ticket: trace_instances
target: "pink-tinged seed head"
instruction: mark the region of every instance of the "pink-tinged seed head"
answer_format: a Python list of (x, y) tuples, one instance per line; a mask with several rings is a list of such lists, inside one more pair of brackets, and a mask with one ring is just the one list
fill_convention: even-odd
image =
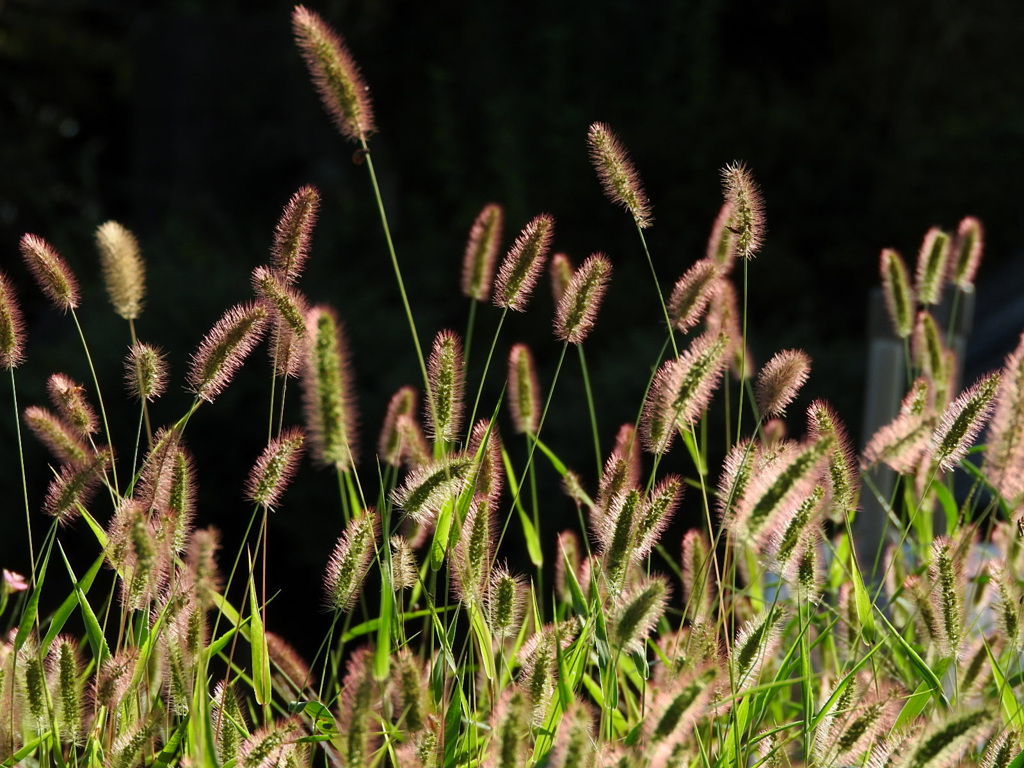
[(723, 274), (728, 274), (731, 270), (737, 255), (736, 236), (731, 227), (731, 222), (733, 215), (733, 207), (731, 201), (725, 200), (713, 224), (707, 245), (705, 258), (716, 264)]
[(533, 289), (541, 271), (553, 236), (554, 218), (547, 214), (540, 214), (528, 223), (507, 253), (498, 273), (494, 286), (494, 302), (497, 306), (519, 311), (525, 311)]
[(756, 401), (762, 418), (784, 415), (786, 407), (791, 403), (809, 376), (810, 370), (810, 357), (801, 350), (784, 350), (772, 357), (760, 371), (755, 387)]
[(266, 309), (262, 305), (249, 303), (237, 305), (228, 310), (215, 324), (204, 338), (196, 352), (192, 355), (187, 380), (191, 391), (201, 399), (211, 403), (226, 388), (251, 351), (259, 342), (264, 332), (267, 315)]
[(541, 409), (540, 393), (535, 362), (528, 346), (524, 344), (515, 344), (510, 351), (508, 363), (508, 401), (514, 427), (517, 433), (535, 433), (538, 427)]
[(1022, 334), (1017, 349), (1005, 360), (999, 390), (996, 396), (995, 407), (986, 438), (985, 475), (1008, 503), (1012, 504), (1024, 494), (1024, 334)]
[(70, 426), (84, 439), (98, 431), (98, 419), (92, 407), (86, 399), (84, 387), (62, 373), (56, 373), (51, 375), (47, 381), (47, 390), (51, 400), (66, 423)]
[(950, 249), (950, 235), (933, 226), (926, 234), (918, 255), (916, 274), (916, 291), (918, 299), (922, 304), (933, 305), (940, 303), (945, 280), (947, 274)]
[(564, 342), (580, 345), (592, 329), (612, 271), (611, 264), (604, 254), (596, 253), (588, 258), (574, 274), (557, 308), (555, 322), (555, 335)]
[(306, 314), (307, 335), (310, 341), (302, 380), (303, 384), (307, 431), (314, 461), (321, 466), (334, 466), (345, 472), (355, 463), (358, 440), (356, 433), (358, 423), (348, 350), (342, 327), (331, 307), (317, 306)]
[(676, 283), (670, 297), (668, 304), (669, 315), (676, 328), (682, 333), (686, 333), (698, 324), (703, 316), (716, 290), (716, 284), (720, 277), (720, 269), (716, 263), (709, 259), (702, 259), (690, 267)]
[(137, 342), (129, 348), (129, 352), (125, 359), (125, 381), (129, 394), (135, 399), (140, 401), (144, 400), (152, 402), (162, 395), (166, 389), (168, 377), (168, 368), (164, 354), (159, 348), (141, 342)]
[(6, 275), (0, 271), (0, 366), (10, 371), (19, 365), (24, 360), (24, 351), (25, 333), (23, 316), (12, 285)]
[(321, 200), (320, 193), (315, 187), (308, 185), (300, 188), (290, 199), (283, 210), (274, 232), (271, 252), (272, 266), (279, 280), (286, 285), (295, 282), (301, 273), (308, 258), (313, 229), (315, 225)]
[(728, 226), (735, 239), (735, 245), (738, 255), (749, 260), (755, 256), (763, 244), (765, 223), (764, 208), (762, 194), (749, 169), (741, 162), (734, 162), (723, 169), (721, 173), (724, 187), (725, 200), (731, 207), (732, 215)]
[(486, 301), (490, 294), (497, 255), (501, 245), (503, 230), (504, 213), (501, 206), (491, 202), (483, 208), (472, 225), (464, 254), (461, 281), (461, 289), (463, 294), (477, 301)]
[(549, 273), (554, 303), (557, 307), (565, 293), (573, 276), (574, 269), (571, 261), (565, 253), (556, 253), (551, 259), (549, 267)]
[(994, 372), (982, 378), (962, 393), (944, 412), (937, 427), (932, 436), (929, 451), (932, 460), (945, 470), (952, 470), (965, 455), (975, 439), (987, 422), (993, 410), (1000, 380), (1000, 373)]
[(428, 375), (431, 396), (428, 400), (426, 417), (430, 435), (436, 442), (457, 441), (462, 425), (465, 388), (465, 373), (462, 342), (457, 334), (449, 330), (443, 330), (436, 336), (428, 361)]
[(20, 242), (20, 247), (23, 258), (37, 283), (56, 308), (65, 311), (77, 308), (79, 301), (79, 290), (76, 278), (64, 260), (48, 242), (34, 234), (24, 234)]
[(954, 284), (965, 291), (971, 289), (981, 260), (984, 247), (984, 232), (980, 221), (976, 217), (968, 216), (961, 220), (958, 226), (957, 234), (952, 247), (952, 254), (950, 278)]
[(280, 498), (297, 471), (303, 450), (304, 437), (301, 428), (294, 427), (287, 430), (269, 443), (260, 456), (250, 472), (246, 488), (246, 496), (252, 503), (272, 509), (278, 504)]
[(368, 90), (354, 60), (338, 34), (315, 12), (300, 5), (295, 7), (292, 16), (293, 30), (297, 44), (306, 63), (324, 106), (342, 135), (353, 141), (361, 142), (374, 132), (373, 112)]
[(896, 334), (899, 338), (908, 338), (912, 331), (914, 319), (915, 297), (910, 282), (906, 264), (898, 252), (888, 248), (882, 250), (880, 258), (880, 271), (885, 302)]
[(626, 150), (607, 124), (596, 122), (589, 127), (588, 142), (591, 159), (606, 194), (613, 203), (620, 205), (630, 212), (637, 226), (642, 229), (650, 227), (653, 221), (650, 203), (644, 191), (639, 175)]

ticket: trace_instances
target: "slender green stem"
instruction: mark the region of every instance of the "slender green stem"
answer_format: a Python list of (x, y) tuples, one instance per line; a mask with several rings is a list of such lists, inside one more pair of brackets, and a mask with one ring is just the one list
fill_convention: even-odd
[[(152, 429), (148, 407), (148, 401), (144, 396), (141, 400), (143, 417), (145, 424), (147, 439), (147, 445), (152, 447)], [(135, 320), (129, 319), (129, 327), (133, 347), (138, 343), (134, 321)], [(141, 368), (137, 360), (135, 365), (137, 381), (141, 378)]]
[(35, 589), (36, 566), (31, 521), (31, 514), (28, 496), (27, 481), (17, 395), (16, 381), (13, 367), (9, 369), (10, 374), (16, 436), (22, 486), (22, 490), (31, 569), (31, 587)]
[(488, 371), (491, 364), (496, 346), (508, 309), (504, 308), (500, 316), (499, 321), (492, 340), (481, 376), (470, 417), (468, 424), (468, 429), (472, 430)]
[(474, 299), (470, 299), (464, 348), (464, 367), (468, 370), (474, 332), (477, 309), (477, 301)]
[[(113, 447), (113, 443), (109, 427), (106, 410), (103, 401), (102, 394), (90, 351), (76, 312), (72, 308), (71, 313), (83, 347), (96, 391), (96, 395), (99, 406), (105, 434), (108, 446)], [(113, 483), (114, 494), (118, 493), (118, 484), (115, 461), (111, 460), (110, 467)]]
[(637, 225), (637, 231), (640, 237), (644, 252), (653, 277), (660, 307), (661, 307), (673, 352), (674, 357), (678, 357), (679, 352), (675, 341), (673, 324), (670, 319), (661, 289), (660, 284), (646, 240), (641, 228)]
[(588, 367), (582, 345), (577, 345), (588, 410), (595, 453), (597, 472), (597, 476), (600, 477), (603, 464), (602, 460), (603, 458), (601, 450), (595, 404), (589, 374)]

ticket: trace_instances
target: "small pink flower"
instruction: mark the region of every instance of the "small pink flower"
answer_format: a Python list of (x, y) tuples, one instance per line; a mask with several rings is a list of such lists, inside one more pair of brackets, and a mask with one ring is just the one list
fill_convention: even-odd
[(5, 587), (8, 592), (13, 592), (24, 591), (28, 589), (28, 584), (23, 575), (3, 568), (2, 574)]

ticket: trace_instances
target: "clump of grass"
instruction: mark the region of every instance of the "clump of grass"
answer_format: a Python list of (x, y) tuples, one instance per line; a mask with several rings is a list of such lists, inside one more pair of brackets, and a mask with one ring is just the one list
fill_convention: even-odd
[[(501, 335), (506, 311), (525, 311), (555, 240), (552, 215), (536, 216), (514, 241), (495, 277), (504, 216), (499, 204), (487, 204), (472, 225), (457, 289), (471, 299), (464, 332), (437, 328), (429, 355), (424, 357), (369, 157), (373, 112), (368, 90), (341, 39), (319, 15), (299, 7), (292, 18), (299, 47), (335, 125), (362, 149), (417, 356), (418, 384), (400, 387), (389, 403), (373, 458), (357, 453), (357, 394), (341, 319), (327, 304), (309, 304), (298, 287), (320, 205), (319, 192), (306, 185), (289, 198), (274, 233), (269, 262), (251, 272), (252, 298), (237, 297), (183, 368), (194, 401), (183, 413), (167, 414), (159, 398), (171, 378), (164, 355), (136, 335), (144, 294), (142, 250), (127, 229), (111, 221), (96, 234), (110, 300), (129, 328), (126, 383), (140, 415), (134, 440), (111, 435), (100, 387), (31, 368), (13, 278), (0, 274), (0, 362), (11, 374), (16, 427), (24, 423), (52, 454), (55, 473), (40, 511), (53, 522), (41, 542), (29, 541), (31, 574), (2, 571), (0, 613), (9, 629), (0, 643), (0, 761), (5, 765), (145, 766), (291, 766), (731, 768), (750, 766), (1009, 766), (1021, 763), (1024, 554), (1020, 541), (1024, 438), (1022, 349), (960, 393), (951, 373), (957, 367), (930, 306), (946, 291), (971, 291), (982, 248), (981, 224), (967, 216), (952, 237), (935, 228), (925, 237), (913, 286), (897, 251), (885, 248), (879, 265), (895, 336), (907, 340), (909, 365), (901, 409), (857, 452), (840, 417), (826, 401), (814, 399), (805, 415), (787, 413), (810, 373), (807, 353), (793, 348), (769, 357), (756, 379), (744, 327), (764, 232), (764, 196), (742, 162), (724, 168), (725, 199), (706, 247), (676, 281), (667, 303), (651, 267), (666, 326), (642, 329), (665, 344), (632, 422), (602, 436), (584, 348), (603, 322), (598, 312), (617, 258), (595, 253), (576, 270), (565, 253), (552, 257), (553, 330), (563, 354), (544, 387), (529, 345)], [(272, 373), (267, 439), (249, 448), (256, 461), (243, 490), (254, 509), (239, 550), (220, 554), (218, 532), (203, 525), (188, 444), (190, 416), (201, 406), (219, 410), (218, 394), (251, 368), (250, 354), (268, 330)], [(330, 629), (311, 660), (294, 651), (306, 627), (279, 627), (268, 607), (274, 588), (267, 547), (288, 484), (303, 481), (306, 434), (313, 466), (338, 477), (336, 545), (321, 571)], [(607, 124), (595, 123), (588, 136), (589, 153), (608, 196), (631, 214), (650, 265), (644, 230), (653, 223), (637, 170)], [(21, 249), (32, 277), (58, 311), (70, 314), (98, 297), (83, 295), (64, 260), (41, 237), (25, 235)], [(578, 347), (589, 419), (564, 435), (544, 428), (568, 345)], [(883, 552), (861, 554), (853, 532), (863, 493), (873, 494), (890, 521)], [(67, 524), (95, 539), (93, 565), (65, 581)], [(14, 371), (46, 379), (51, 405), (17, 406)], [(593, 440), (597, 478), (567, 464), (558, 453), (579, 439)], [(493, 339), (473, 342), (475, 313), (490, 298), (500, 313)], [(304, 425), (290, 424), (287, 377), (303, 378)], [(897, 476), (894, 492), (883, 497), (868, 470), (884, 464)], [(567, 498), (542, 496), (538, 477), (560, 478)], [(698, 524), (673, 541), (668, 521), (684, 515)], [(664, 471), (667, 452), (685, 453), (681, 475)], [(480, 380), (470, 380), (468, 356), (486, 351)], [(506, 564), (515, 549), (530, 558), (525, 574)], [(859, 568), (873, 553), (882, 565), (877, 578)], [(934, 534), (937, 511), (946, 519), (943, 535)], [(104, 595), (103, 565), (115, 586)]]

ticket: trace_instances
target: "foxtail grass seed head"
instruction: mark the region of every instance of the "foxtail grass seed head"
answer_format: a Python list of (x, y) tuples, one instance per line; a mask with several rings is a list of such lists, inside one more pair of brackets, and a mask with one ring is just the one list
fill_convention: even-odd
[(765, 664), (772, 657), (782, 638), (782, 631), (786, 618), (785, 612), (778, 606), (758, 614), (743, 624), (731, 648), (730, 660), (735, 690), (740, 692), (756, 685)]
[(574, 269), (571, 261), (565, 253), (556, 253), (551, 259), (549, 267), (549, 274), (551, 282), (552, 294), (555, 306), (558, 306), (568, 287), (573, 275)]
[(713, 686), (718, 676), (719, 669), (713, 665), (708, 665), (702, 668), (697, 668), (670, 681), (654, 697), (651, 715), (644, 721), (645, 729), (649, 743), (669, 742), (679, 734), (689, 733), (703, 713), (705, 706), (713, 691)]
[[(16, 658), (16, 663), (19, 670), (19, 687), (24, 708), (33, 728), (41, 728), (47, 722), (50, 703), (45, 666), (34, 641), (30, 640), (23, 645)], [(4, 701), (5, 707), (9, 703)]]
[(642, 229), (650, 227), (653, 221), (650, 203), (645, 193), (638, 173), (625, 148), (606, 124), (598, 122), (591, 125), (588, 132), (588, 143), (591, 161), (607, 196), (613, 203), (620, 205), (630, 212), (638, 228)]
[(130, 231), (116, 221), (108, 221), (98, 227), (95, 234), (96, 245), (100, 255), (102, 271), (107, 292), (116, 314), (126, 320), (133, 320), (138, 318), (142, 311), (145, 294), (145, 265), (141, 257), (139, 246), (136, 238)]
[(712, 608), (713, 594), (712, 575), (714, 567), (713, 559), (714, 555), (708, 535), (699, 529), (694, 528), (689, 530), (683, 537), (681, 548), (681, 565), (682, 597), (686, 615), (693, 619), (709, 615)]
[(825, 492), (823, 485), (817, 485), (811, 491), (809, 495), (798, 504), (792, 516), (787, 519), (779, 521), (779, 525), (773, 529), (767, 538), (766, 552), (770, 569), (777, 573), (788, 583), (799, 584), (800, 571), (805, 562), (805, 555), (817, 545), (821, 538), (821, 522)]
[(274, 768), (305, 764), (305, 745), (296, 741), (302, 734), (302, 727), (296, 718), (279, 719), (268, 725), (260, 728), (242, 742), (238, 750), (236, 764), (242, 768)]
[(933, 541), (929, 566), (929, 575), (932, 585), (929, 595), (936, 624), (935, 629), (940, 651), (944, 656), (959, 661), (961, 657), (964, 635), (964, 614), (963, 595), (965, 583), (963, 571), (962, 554), (951, 540), (941, 535)]
[(28, 406), (23, 415), (25, 423), (33, 433), (50, 451), (61, 462), (77, 465), (84, 464), (92, 453), (74, 429), (49, 410), (38, 406)]
[(747, 166), (741, 162), (734, 162), (723, 169), (721, 173), (724, 189), (725, 202), (731, 206), (732, 215), (728, 226), (735, 239), (735, 245), (738, 256), (750, 260), (757, 254), (763, 243), (765, 227), (764, 205), (760, 190)]
[(950, 276), (951, 281), (962, 290), (967, 291), (973, 288), (975, 276), (979, 267), (984, 247), (984, 236), (982, 224), (977, 218), (968, 215), (959, 223), (956, 237), (951, 247), (952, 253)]
[(559, 599), (564, 602), (571, 604), (572, 600), (572, 592), (569, 581), (571, 572), (579, 583), (580, 564), (582, 552), (579, 536), (572, 529), (567, 529), (558, 535), (556, 546), (555, 571), (555, 586)]
[(292, 645), (279, 635), (269, 631), (265, 633), (267, 644), (267, 648), (276, 682), (294, 695), (298, 696), (316, 686), (316, 679), (312, 674), (308, 665)]
[(668, 450), (678, 429), (687, 429), (698, 419), (708, 404), (727, 363), (726, 355), (730, 346), (727, 337), (722, 334), (715, 336), (707, 333), (696, 339), (678, 357), (663, 364), (656, 375), (646, 400), (641, 418), (641, 434), (644, 445), (651, 452), (661, 454)]
[(910, 282), (907, 267), (899, 253), (892, 249), (883, 249), (880, 258), (880, 271), (885, 302), (897, 338), (908, 338), (913, 330), (915, 298)]
[(376, 513), (370, 508), (351, 520), (334, 548), (326, 569), (325, 580), (327, 607), (332, 610), (344, 613), (351, 609), (358, 595), (367, 571), (375, 555), (379, 525)]
[(157, 347), (137, 341), (130, 348), (124, 364), (125, 368), (125, 381), (129, 394), (136, 400), (153, 402), (165, 392), (168, 379), (168, 368), (164, 354)]
[(811, 437), (817, 439), (829, 435), (834, 441), (834, 446), (828, 457), (828, 462), (826, 514), (832, 522), (839, 523), (854, 516), (857, 511), (860, 485), (859, 470), (855, 453), (845, 426), (828, 403), (822, 400), (816, 400), (810, 406), (808, 412), (808, 426)]
[(410, 589), (416, 585), (418, 578), (418, 566), (411, 544), (405, 537), (397, 535), (390, 538), (391, 554), (392, 584), (395, 590)]
[(76, 278), (64, 260), (48, 242), (33, 234), (25, 234), (20, 241), (20, 249), (26, 264), (40, 288), (57, 309), (65, 312), (77, 308), (79, 301), (79, 288)]
[(989, 742), (982, 757), (980, 768), (1009, 768), (1019, 753), (1015, 738), (1015, 732), (1011, 727), (1007, 727), (993, 739)]
[(727, 199), (720, 209), (713, 224), (707, 245), (705, 258), (718, 266), (722, 274), (727, 274), (731, 271), (737, 255), (736, 235), (732, 228), (733, 204)]
[(300, 5), (295, 7), (292, 14), (293, 33), (326, 110), (343, 136), (355, 142), (364, 142), (374, 131), (374, 121), (369, 92), (353, 59), (341, 38), (318, 14)]
[(938, 426), (932, 435), (929, 450), (932, 460), (945, 470), (952, 470), (965, 455), (975, 439), (987, 422), (994, 406), (995, 396), (999, 386), (1000, 373), (991, 373), (978, 381), (959, 396), (944, 412)]
[(48, 660), (51, 699), (53, 703), (55, 723), (60, 733), (61, 741), (66, 744), (79, 744), (84, 734), (85, 712), (80, 660), (76, 641), (68, 636), (58, 636), (53, 642)]
[(348, 348), (341, 325), (332, 309), (319, 305), (307, 312), (306, 321), (310, 342), (303, 380), (303, 385), (307, 432), (315, 462), (321, 466), (334, 466), (340, 471), (347, 471), (355, 464), (356, 430), (357, 420), (353, 385), (351, 379)]
[(267, 317), (267, 310), (262, 305), (249, 303), (237, 305), (228, 310), (214, 325), (205, 337), (191, 359), (187, 379), (190, 390), (201, 399), (211, 403), (227, 387), (249, 354), (262, 337)]
[(254, 293), (263, 301), (277, 319), (285, 325), (290, 332), (300, 340), (305, 338), (307, 331), (305, 320), (305, 315), (308, 310), (302, 296), (282, 282), (273, 270), (261, 265), (255, 269), (251, 276), (251, 283)]
[(51, 400), (66, 423), (70, 426), (84, 439), (98, 431), (98, 419), (92, 407), (86, 399), (84, 387), (62, 373), (56, 373), (51, 375), (47, 381), (47, 391)]
[(861, 469), (865, 470), (874, 466), (881, 462), (887, 465), (898, 473), (905, 474), (913, 472), (924, 453), (928, 449), (932, 431), (930, 420), (926, 420), (922, 414), (903, 413), (877, 431), (868, 442), (861, 455)]
[(427, 421), (431, 437), (437, 442), (450, 442), (458, 440), (462, 425), (465, 388), (465, 372), (462, 343), (458, 335), (448, 329), (440, 332), (436, 337), (428, 361), (428, 376), (432, 398), (427, 404)]
[(108, 710), (115, 710), (129, 689), (132, 677), (138, 661), (138, 648), (126, 647), (104, 660), (95, 678), (91, 697), (95, 710), (105, 706)]
[(533, 356), (528, 346), (524, 344), (515, 344), (510, 351), (508, 363), (508, 401), (513, 424), (516, 432), (522, 434), (534, 434), (538, 429), (542, 406), (536, 367)]
[(913, 362), (923, 375), (930, 380), (937, 389), (944, 390), (953, 371), (947, 370), (947, 350), (942, 340), (942, 333), (932, 314), (923, 309), (917, 315), (911, 339), (911, 350)]
[(471, 228), (464, 255), (461, 279), (461, 290), (464, 295), (477, 301), (483, 302), (489, 298), (494, 274), (495, 264), (502, 240), (504, 219), (502, 206), (492, 203), (485, 206), (478, 215)]
[(402, 432), (399, 428), (398, 419), (402, 416), (412, 417), (418, 410), (418, 396), (414, 388), (409, 386), (404, 386), (393, 395), (388, 406), (378, 441), (378, 454), (382, 461), (391, 466), (396, 467), (401, 465), (405, 448)]
[(611, 272), (611, 265), (607, 257), (599, 253), (595, 253), (588, 258), (574, 274), (557, 308), (555, 322), (555, 336), (564, 342), (578, 345), (582, 343), (593, 327), (600, 304), (606, 291)]
[(661, 535), (670, 522), (681, 500), (684, 486), (680, 477), (676, 475), (667, 475), (648, 495), (640, 509), (634, 525), (633, 537), (635, 542), (632, 556), (635, 562), (641, 562), (653, 549), (660, 539)]
[(630, 489), (616, 495), (612, 500), (606, 515), (596, 516), (592, 520), (594, 537), (597, 541), (602, 557), (603, 568), (613, 591), (620, 589), (625, 581), (629, 567), (632, 562), (636, 542), (635, 535), (635, 525), (641, 510), (642, 498), (639, 489)]
[(392, 496), (393, 503), (418, 523), (427, 524), (432, 522), (443, 504), (457, 497), (469, 482), (474, 463), (472, 457), (462, 453), (453, 453), (430, 464), (426, 464), (411, 471), (401, 486), (395, 490)]
[(89, 459), (79, 464), (64, 463), (58, 473), (50, 482), (44, 503), (44, 511), (49, 515), (59, 520), (62, 524), (66, 524), (77, 518), (82, 508), (87, 505), (103, 476), (105, 470), (111, 459), (111, 455), (108, 449), (103, 449), (91, 455)]
[(339, 747), (343, 766), (365, 766), (371, 764), (371, 757), (375, 750), (377, 725), (375, 721), (380, 704), (380, 687), (374, 676), (373, 652), (371, 648), (363, 646), (350, 655), (342, 685), (339, 725), (341, 736)]
[(988, 564), (989, 586), (993, 596), (990, 604), (994, 610), (997, 624), (1010, 647), (1020, 650), (1024, 637), (1022, 630), (1022, 609), (1024, 605), (1020, 586), (1013, 574), (1012, 569), (1001, 563), (993, 561)]
[(0, 271), (0, 366), (10, 371), (19, 365), (24, 360), (24, 351), (25, 333), (23, 316), (12, 285), (10, 281), (4, 273)]
[(1024, 335), (1023, 333), (1017, 347), (1013, 353), (1007, 357), (1003, 367), (1000, 385), (996, 396), (994, 413), (987, 432), (984, 468), (986, 476), (1009, 504), (1018, 500), (1024, 492)]
[(916, 735), (907, 745), (907, 749), (901, 750), (902, 760), (899, 764), (900, 768), (945, 768), (956, 765), (962, 765), (961, 759), (968, 748), (973, 747), (992, 725), (993, 717), (986, 707), (978, 709), (963, 709), (951, 711), (943, 719)]
[(514, 636), (518, 631), (523, 621), (525, 610), (525, 583), (521, 576), (513, 575), (503, 566), (498, 566), (491, 569), (490, 582), (487, 595), (487, 617), (489, 626), (493, 635), (500, 639)]
[(609, 617), (609, 640), (614, 648), (620, 649), (625, 653), (641, 653), (648, 637), (664, 613), (670, 592), (667, 582), (660, 576), (642, 577), (635, 586), (616, 596)]
[(394, 711), (401, 716), (400, 725), (406, 733), (414, 733), (426, 729), (430, 710), (428, 699), (428, 683), (423, 665), (418, 656), (405, 647), (396, 654), (392, 668), (392, 693), (394, 700)]
[(304, 436), (300, 428), (290, 428), (271, 441), (261, 454), (249, 475), (246, 488), (246, 496), (252, 503), (270, 509), (275, 508), (298, 468), (303, 450)]
[(948, 234), (933, 226), (925, 235), (918, 257), (916, 271), (916, 291), (919, 302), (926, 305), (935, 305), (940, 303), (944, 284), (948, 271), (948, 263), (950, 248), (950, 238)]
[(762, 418), (784, 415), (786, 407), (793, 401), (801, 387), (805, 384), (810, 372), (810, 357), (801, 350), (784, 350), (771, 358), (760, 371), (755, 387), (756, 402)]
[(494, 305), (517, 311), (525, 311), (533, 289), (541, 271), (553, 236), (554, 218), (547, 214), (540, 214), (530, 221), (517, 238), (503, 260), (494, 285)]
[(486, 502), (480, 503), (474, 500), (470, 505), (461, 529), (450, 564), (456, 593), (463, 603), (476, 605), (482, 609), (492, 567), (496, 534), (496, 527), (493, 507)]
[(213, 596), (220, 593), (222, 584), (216, 561), (216, 554), (220, 547), (219, 540), (219, 532), (214, 528), (205, 528), (192, 531), (188, 541), (185, 561), (187, 571), (193, 584), (194, 594), (202, 606), (207, 607), (213, 602)]
[(594, 716), (588, 705), (574, 697), (564, 714), (562, 722), (557, 731), (549, 765), (553, 768), (591, 768), (596, 765), (596, 756), (597, 743), (594, 732)]
[(508, 688), (501, 694), (493, 711), (490, 726), (491, 736), (487, 746), (487, 756), (482, 764), (483, 768), (524, 768), (527, 760), (531, 723), (531, 704), (526, 693), (518, 688)]
[(320, 205), (321, 197), (317, 188), (309, 184), (300, 188), (290, 199), (283, 210), (274, 232), (271, 253), (271, 263), (277, 277), (285, 286), (294, 283), (301, 274), (309, 255), (310, 244)]
[(671, 294), (668, 305), (669, 315), (676, 329), (683, 333), (687, 333), (699, 323), (708, 307), (716, 288), (716, 283), (720, 278), (720, 267), (710, 259), (702, 259), (693, 264), (677, 282)]
[(504, 470), (502, 456), (502, 442), (497, 426), (488, 419), (480, 419), (474, 426), (470, 437), (467, 453), (474, 457), (475, 469), (474, 496), (494, 506), (500, 498), (504, 480)]

